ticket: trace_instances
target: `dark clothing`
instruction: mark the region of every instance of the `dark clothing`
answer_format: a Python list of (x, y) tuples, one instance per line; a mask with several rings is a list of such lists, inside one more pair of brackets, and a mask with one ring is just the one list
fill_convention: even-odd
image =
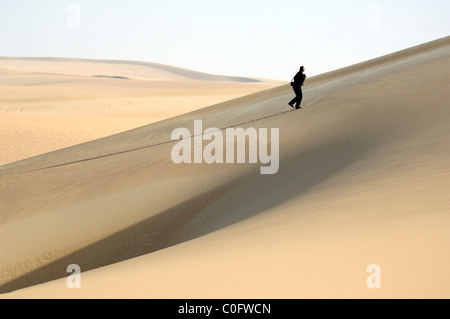
[(299, 109), (303, 98), (303, 95), (301, 87), (297, 86), (293, 86), (294, 91), (296, 95), (296, 97), (288, 104), (292, 106), (295, 104), (295, 108), (298, 109)]
[(306, 75), (301, 72), (299, 72), (294, 78), (293, 85), (293, 89), (295, 93), (296, 97), (288, 104), (292, 106), (295, 104), (295, 109), (299, 109), (303, 98), (302, 87), (304, 84), (306, 77)]
[(301, 72), (298, 72), (294, 78), (294, 87), (297, 86), (302, 87), (304, 84), (306, 77), (306, 75)]

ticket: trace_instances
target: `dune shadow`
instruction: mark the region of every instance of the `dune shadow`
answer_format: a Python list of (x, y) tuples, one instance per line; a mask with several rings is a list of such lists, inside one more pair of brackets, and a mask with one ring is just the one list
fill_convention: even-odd
[[(184, 231), (186, 241), (196, 239), (251, 218), (267, 211), (289, 200), (303, 195), (320, 184), (329, 180), (350, 166), (369, 156), (370, 152), (383, 141), (374, 136), (363, 140), (347, 140), (337, 141), (333, 144), (318, 145), (303, 153), (298, 157), (280, 165), (280, 171), (273, 177), (257, 174), (252, 178), (243, 178), (237, 183), (239, 187), (234, 187), (228, 192), (223, 195), (222, 201), (218, 206), (224, 205), (224, 202), (232, 202), (239, 193), (245, 192), (250, 195), (246, 197), (245, 208), (240, 202), (239, 212), (235, 213), (225, 210), (218, 214), (216, 205), (209, 207), (197, 215), (195, 222), (185, 226)], [(173, 246), (181, 242), (172, 242)], [(249, 189), (254, 189), (254, 192), (248, 192)], [(301, 213), (301, 206), (298, 211)]]
[[(259, 175), (259, 171), (253, 176), (248, 176), (239, 180), (210, 191), (130, 227), (15, 279), (0, 286), (0, 293), (4, 293), (67, 277), (66, 270), (69, 264), (78, 264), (83, 272), (95, 269), (145, 255), (201, 237), (245, 220), (259, 214), (292, 198), (300, 196), (362, 158), (376, 144), (376, 140), (363, 142), (343, 140), (337, 141), (331, 146), (329, 144), (319, 145), (298, 154), (295, 159), (282, 164), (279, 173), (270, 177)], [(217, 210), (213, 207), (215, 202), (234, 196), (233, 192), (242, 191), (242, 187), (259, 187), (258, 191), (247, 197), (244, 203), (245, 209), (230, 212), (226, 209)]]
[(244, 77), (230, 77), (230, 80), (235, 82), (246, 83), (262, 83), (262, 81), (257, 79), (248, 78)]
[(95, 75), (91, 77), (101, 78), (116, 79), (125, 80), (129, 80), (129, 78), (128, 77), (120, 76), (116, 76), (100, 75)]
[(81, 249), (51, 263), (41, 267), (0, 286), (0, 294), (9, 292), (62, 278), (69, 276), (66, 272), (67, 267), (72, 264), (78, 264), (82, 271), (87, 271), (105, 266), (157, 251), (165, 248), (171, 246), (170, 236), (175, 233), (196, 214), (203, 209), (210, 203), (222, 195), (226, 188), (211, 191), (182, 204), (162, 212), (139, 223), (123, 230), (95, 243)]

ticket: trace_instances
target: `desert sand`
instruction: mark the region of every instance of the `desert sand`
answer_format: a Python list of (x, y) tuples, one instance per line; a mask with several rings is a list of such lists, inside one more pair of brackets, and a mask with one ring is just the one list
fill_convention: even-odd
[(0, 165), (9, 163), (115, 134), (146, 125), (218, 103), (280, 85), (280, 82), (249, 78), (219, 76), (163, 65), (143, 62), (52, 58), (0, 58), (0, 141), (2, 148), (0, 155)]
[[(450, 160), (450, 89), (450, 41), (449, 37), (370, 61), (308, 79), (305, 88), (304, 110), (292, 111), (287, 104), (294, 94), (287, 84), (114, 135), (6, 165), (0, 166), (0, 286), (1, 298), (450, 298), (450, 262)], [(175, 142), (171, 141), (172, 130), (181, 127), (192, 129), (194, 120), (203, 120), (204, 127), (280, 128), (280, 169), (276, 175), (260, 175), (260, 164), (173, 164), (170, 154)], [(81, 266), (81, 290), (66, 287), (67, 268), (71, 263)], [(377, 264), (381, 270), (381, 289), (369, 289), (367, 266)], [(129, 77), (125, 69), (113, 75)], [(84, 102), (76, 101), (81, 109)]]

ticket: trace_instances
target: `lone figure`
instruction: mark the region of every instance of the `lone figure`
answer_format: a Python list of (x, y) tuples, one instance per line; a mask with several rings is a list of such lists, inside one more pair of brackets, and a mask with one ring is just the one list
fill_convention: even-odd
[(291, 87), (292, 86), (296, 96), (289, 104), (292, 107), (296, 109), (301, 109), (301, 103), (303, 98), (302, 87), (304, 84), (305, 80), (307, 76), (304, 74), (305, 70), (305, 66), (301, 66), (300, 71), (296, 74), (291, 83)]

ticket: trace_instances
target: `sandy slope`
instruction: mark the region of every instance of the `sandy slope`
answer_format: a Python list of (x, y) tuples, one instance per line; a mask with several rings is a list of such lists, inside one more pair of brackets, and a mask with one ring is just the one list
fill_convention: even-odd
[[(304, 110), (290, 112), (286, 104), (293, 94), (287, 85), (103, 139), (0, 167), (0, 211), (1, 291), (5, 292), (56, 279), (61, 279), (7, 294), (1, 297), (65, 297), (249, 298), (350, 297), (366, 298), (419, 297), (449, 298), (450, 228), (449, 206), (450, 176), (449, 107), (450, 37), (422, 46), (308, 80)], [(174, 143), (168, 143), (172, 130), (178, 127), (192, 128), (195, 119), (202, 119), (205, 127), (228, 127), (238, 124), (242, 127), (280, 128), (280, 169), (277, 175), (265, 176), (259, 174), (259, 165), (174, 165), (169, 157)], [(66, 286), (65, 271), (68, 264), (78, 264), (83, 269), (81, 290), (69, 290)], [(382, 272), (382, 289), (370, 290), (366, 285), (369, 264), (379, 264)]]
[(0, 144), (2, 148), (0, 155), (0, 165), (111, 135), (142, 126), (237, 97), (242, 96), (279, 85), (279, 83), (245, 78), (212, 75), (158, 64), (139, 62), (42, 58), (0, 58)]

